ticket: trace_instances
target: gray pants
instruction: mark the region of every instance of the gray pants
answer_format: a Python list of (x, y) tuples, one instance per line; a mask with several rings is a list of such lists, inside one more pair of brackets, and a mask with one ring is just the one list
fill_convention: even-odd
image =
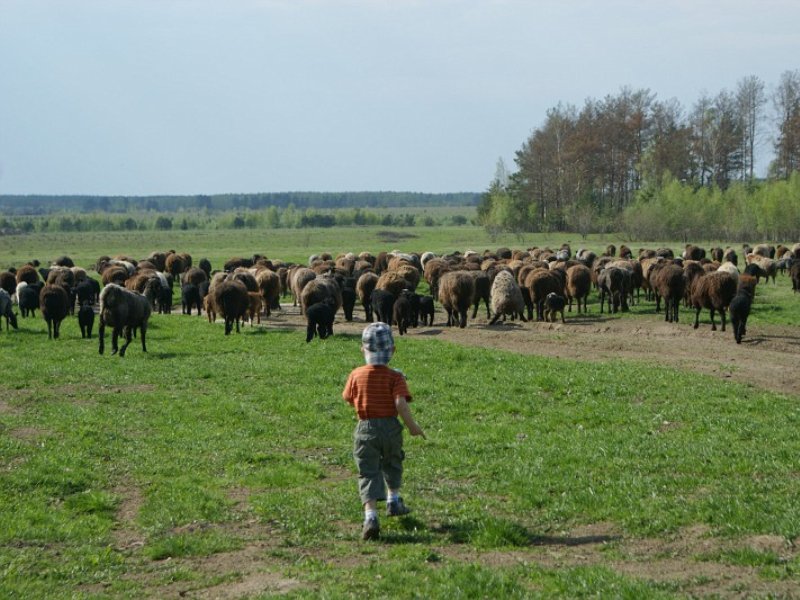
[(385, 485), (394, 490), (401, 488), (404, 453), (402, 447), (402, 425), (396, 417), (383, 418), (360, 420), (354, 432), (354, 447), (353, 454), (359, 473), (358, 485), (362, 504), (372, 500), (386, 500)]

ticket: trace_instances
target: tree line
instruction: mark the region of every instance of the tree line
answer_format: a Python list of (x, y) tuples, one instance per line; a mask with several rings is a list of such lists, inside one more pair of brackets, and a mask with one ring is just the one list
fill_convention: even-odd
[(175, 196), (142, 196), (34, 195), (0, 195), (0, 213), (12, 215), (41, 215), (61, 212), (76, 213), (105, 213), (202, 211), (219, 212), (239, 210), (260, 210), (268, 207), (285, 208), (292, 207), (300, 209), (312, 208), (316, 209), (457, 206), (475, 206), (481, 194), (469, 192), (433, 194), (425, 193), (380, 191), (376, 192), (293, 192)]
[(291, 204), (285, 208), (271, 207), (257, 211), (153, 213), (149, 212), (114, 214), (104, 212), (86, 213), (69, 213), (65, 212), (42, 215), (23, 215), (0, 217), (0, 235), (8, 235), (41, 232), (122, 231), (235, 229), (325, 228), (354, 226), (429, 227), (450, 225), (461, 226), (473, 222), (464, 214), (434, 215), (421, 212), (405, 212), (379, 213), (359, 208), (327, 210), (309, 208), (300, 209)]
[[(777, 190), (794, 189), (791, 185), (770, 190), (770, 185), (788, 181), (800, 168), (800, 70), (786, 71), (769, 94), (764, 83), (756, 75), (742, 78), (734, 91), (723, 90), (714, 96), (703, 93), (687, 111), (676, 99), (661, 101), (650, 90), (625, 88), (600, 100), (588, 98), (582, 108), (561, 104), (547, 111), (543, 124), (534, 130), (515, 154), (516, 171), (509, 174), (501, 160), (494, 178), (478, 205), (478, 221), (489, 229), (520, 231), (576, 230), (580, 232), (617, 230), (648, 213), (647, 204), (676, 196), (678, 187), (685, 204), (706, 203), (711, 198), (745, 197), (757, 204)], [(755, 165), (769, 163), (766, 181), (756, 181)], [(717, 218), (740, 218), (747, 212), (744, 208), (734, 216), (730, 211), (717, 214)], [(799, 222), (790, 225), (797, 231)]]

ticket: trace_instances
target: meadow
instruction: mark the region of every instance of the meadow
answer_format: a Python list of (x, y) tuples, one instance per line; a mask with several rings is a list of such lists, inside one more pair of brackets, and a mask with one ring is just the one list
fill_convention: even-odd
[[(175, 314), (152, 316), (147, 355), (134, 341), (125, 358), (97, 355), (97, 340), (81, 340), (73, 317), (64, 324), (61, 341), (48, 341), (42, 318), (21, 320), (19, 331), (0, 332), (3, 373), (0, 394), (0, 597), (50, 598), (235, 597), (398, 597), (402, 598), (543, 597), (793, 597), (800, 583), (800, 480), (798, 472), (800, 409), (797, 392), (775, 392), (755, 381), (747, 384), (652, 360), (646, 363), (607, 353), (587, 361), (496, 348), (468, 346), (422, 329), (400, 339), (393, 365), (406, 373), (414, 398), (412, 408), (429, 439), (406, 438), (405, 499), (415, 512), (400, 519), (381, 518), (382, 538), (377, 544), (360, 541), (361, 513), (351, 452), (354, 411), (340, 399), (347, 373), (360, 363), (358, 324), (339, 327), (333, 338), (305, 345), (301, 322), (283, 317), (225, 338), (221, 324)], [(570, 236), (489, 237), (482, 230), (456, 227), (406, 231), (418, 237), (387, 241), (379, 229), (180, 232), (135, 234), (53, 234), (0, 239), (0, 266), (68, 254), (85, 266), (107, 253), (144, 254), (168, 247), (210, 258), (215, 266), (231, 256), (260, 253), (287, 260), (305, 260), (310, 253), (385, 249), (433, 250), (559, 244)], [(760, 292), (749, 330), (765, 329), (797, 352), (799, 303), (785, 278)], [(614, 322), (653, 327), (662, 320), (643, 304)], [(723, 353), (734, 343), (727, 333), (713, 340)], [(601, 248), (611, 238), (587, 239), (586, 248)], [(532, 330), (531, 340), (568, 331)], [(736, 356), (756, 355), (758, 343)]]

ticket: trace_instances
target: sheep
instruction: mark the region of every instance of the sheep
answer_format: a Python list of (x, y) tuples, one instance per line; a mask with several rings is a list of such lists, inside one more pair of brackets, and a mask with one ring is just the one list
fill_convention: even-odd
[[(119, 351), (120, 357), (124, 357), (126, 351), (132, 340), (133, 330), (138, 329), (141, 340), (143, 352), (147, 352), (146, 345), (146, 336), (149, 319), (152, 311), (149, 301), (140, 293), (128, 290), (116, 284), (108, 284), (102, 290), (100, 296), (99, 327), (98, 331), (99, 345), (99, 354), (103, 355), (105, 348), (105, 326), (110, 326), (112, 330), (112, 355)], [(123, 333), (126, 340), (122, 347), (118, 349), (118, 338)]]
[(746, 256), (748, 263), (758, 265), (764, 273), (764, 277), (768, 281), (771, 276), (774, 283), (776, 283), (777, 267), (777, 262), (770, 258), (766, 258), (760, 255), (754, 253)]
[[(299, 267), (290, 273), (290, 287), (293, 297), (293, 306), (297, 306), (300, 301), (303, 288), (311, 281), (315, 279), (317, 275), (313, 270), (305, 267)], [(301, 306), (301, 314), (303, 311), (302, 304)]]
[(20, 310), (21, 316), (24, 318), (30, 316), (35, 318), (35, 312), (39, 307), (39, 299), (41, 290), (43, 287), (43, 283), (40, 281), (30, 285), (25, 282), (21, 282), (17, 287), (17, 300)]
[(790, 269), (790, 275), (792, 282), (792, 288), (795, 293), (800, 292), (800, 260), (796, 260)]
[(525, 285), (529, 294), (529, 303), (527, 309), (529, 321), (533, 318), (533, 309), (535, 306), (537, 322), (544, 320), (544, 302), (548, 294), (552, 292), (559, 294), (563, 293), (563, 282), (557, 272), (544, 269), (536, 269), (528, 274), (525, 281)]
[(300, 298), (301, 309), (304, 313), (304, 307), (310, 306), (326, 299), (331, 298), (337, 311), (342, 307), (342, 301), (341, 288), (334, 278), (328, 275), (318, 275), (304, 286)]
[(193, 284), (196, 286), (204, 281), (208, 280), (208, 276), (205, 271), (197, 267), (192, 267), (180, 275), (180, 282), (183, 284)]
[(342, 301), (342, 308), (347, 322), (352, 322), (353, 318), (353, 312), (356, 300), (356, 292), (354, 285), (353, 278), (347, 278), (341, 289)]
[(410, 290), (404, 290), (396, 299), (392, 308), (392, 317), (394, 322), (397, 326), (399, 335), (403, 335), (407, 332), (408, 328), (412, 323), (412, 309), (410, 299)]
[(15, 274), (8, 271), (0, 273), (0, 289), (5, 290), (11, 297), (15, 294), (17, 286), (17, 282)]
[(682, 252), (682, 257), (686, 260), (694, 260), (698, 261), (706, 257), (706, 251), (702, 248), (691, 244), (687, 244), (683, 253)]
[(725, 332), (726, 322), (726, 310), (737, 290), (737, 283), (733, 276), (728, 273), (717, 271), (698, 278), (694, 281), (691, 291), (692, 304), (696, 311), (694, 329), (699, 328), (699, 314), (703, 308), (709, 308), (712, 324), (712, 331), (716, 331), (716, 324), (714, 320), (715, 311), (720, 311), (722, 323), (722, 331)]
[(181, 291), (182, 314), (191, 315), (192, 308), (196, 307), (198, 311), (198, 316), (201, 316), (202, 302), (199, 289), (194, 283), (187, 283), (182, 286)]
[(81, 304), (79, 308), (77, 316), (82, 338), (85, 339), (91, 339), (92, 331), (94, 323), (95, 315), (94, 311), (91, 305), (87, 304)]
[(34, 284), (40, 279), (38, 274), (36, 270), (32, 265), (26, 264), (18, 269), (15, 276), (17, 284), (24, 281), (29, 284)]
[(627, 260), (632, 258), (632, 252), (630, 248), (624, 244), (622, 244), (619, 249), (619, 256), (621, 259), (625, 259)]
[(435, 312), (434, 297), (429, 295), (420, 296), (419, 303), (419, 309), (418, 314), (423, 325), (429, 326), (433, 326)]
[(385, 322), (391, 327), (393, 323), (393, 309), (396, 298), (396, 296), (389, 291), (375, 288), (372, 292), (370, 300), (370, 304), (375, 317), (380, 322)]
[(481, 300), (486, 305), (487, 319), (491, 319), (490, 307), (492, 282), (489, 274), (483, 271), (473, 271), (469, 273), (474, 277), (474, 291), (472, 320), (476, 318)]
[(774, 258), (775, 248), (767, 244), (758, 244), (752, 248), (752, 254), (766, 258)]
[(167, 255), (165, 262), (165, 267), (164, 271), (170, 273), (173, 277), (175, 279), (179, 280), (180, 275), (188, 268), (184, 257), (176, 253)]
[(744, 274), (754, 277), (760, 282), (760, 278), (767, 276), (766, 271), (762, 268), (760, 264), (756, 262), (752, 262), (746, 266), (744, 270)]
[(85, 303), (94, 304), (99, 296), (100, 292), (100, 285), (98, 281), (92, 278), (88, 278), (75, 286), (75, 291), (77, 298), (79, 304)]
[(492, 283), (491, 294), (491, 299), (492, 311), (494, 315), (488, 325), (493, 325), (501, 317), (508, 315), (514, 317), (518, 315), (523, 322), (527, 321), (524, 315), (525, 305), (521, 290), (512, 273), (504, 270), (497, 273)]
[(207, 318), (210, 324), (211, 323), (215, 322), (217, 315), (217, 310), (213, 300), (213, 295), (210, 293), (203, 298), (203, 307), (206, 312)]
[(738, 257), (736, 252), (733, 248), (727, 247), (723, 253), (722, 259), (721, 263), (730, 262), (735, 265), (738, 265)]
[(281, 285), (278, 274), (267, 268), (261, 268), (256, 272), (255, 277), (263, 302), (263, 308), (266, 316), (269, 317), (273, 309), (279, 310), (281, 309), (279, 301)]
[(398, 271), (387, 270), (381, 274), (376, 285), (376, 289), (386, 290), (393, 294), (396, 298), (405, 288), (406, 290), (408, 286), (408, 281), (403, 274)]
[(731, 301), (729, 307), (731, 324), (733, 329), (735, 340), (737, 344), (741, 343), (743, 337), (746, 333), (746, 325), (751, 309), (753, 297), (753, 289), (749, 287), (741, 287)]
[(333, 334), (333, 326), (335, 318), (336, 309), (329, 298), (323, 301), (315, 303), (309, 306), (306, 311), (307, 329), (306, 342), (308, 343), (312, 341), (315, 335), (318, 335), (320, 339), (325, 339)]
[(664, 298), (665, 321), (679, 323), (679, 305), (685, 294), (685, 288), (686, 282), (683, 269), (675, 264), (667, 263), (660, 263), (653, 266), (651, 273), (651, 284), (656, 295), (656, 311), (660, 312), (660, 299)]
[(717, 271), (727, 272), (733, 276), (738, 282), (739, 276), (739, 272), (737, 266), (730, 262), (723, 262), (717, 269)]
[(259, 292), (248, 292), (249, 305), (246, 313), (246, 317), (250, 322), (251, 326), (253, 326), (253, 321), (256, 320), (257, 324), (261, 324), (261, 314), (263, 299)]
[(69, 297), (65, 289), (59, 285), (45, 285), (40, 292), (39, 304), (42, 315), (48, 326), (48, 339), (59, 339), (60, 327), (61, 323), (68, 313), (69, 305)]
[(372, 294), (380, 277), (372, 272), (364, 272), (358, 279), (356, 283), (356, 293), (365, 311), (365, 318), (367, 322), (373, 322)]
[(722, 248), (718, 247), (713, 247), (710, 251), (710, 255), (713, 261), (720, 263), (724, 263), (723, 258), (724, 252)]
[(104, 286), (113, 283), (122, 286), (129, 277), (129, 272), (124, 266), (118, 265), (110, 265), (102, 270), (101, 275), (101, 279)]
[(566, 302), (564, 297), (554, 292), (550, 292), (545, 298), (544, 305), (545, 321), (555, 322), (557, 314), (560, 313), (562, 323), (565, 323), (564, 310)]
[(247, 287), (241, 281), (233, 279), (226, 279), (218, 284), (210, 291), (211, 301), (215, 313), (219, 313), (224, 319), (225, 325), (224, 327), (225, 335), (230, 335), (235, 321), (236, 333), (240, 333), (239, 321), (244, 319), (246, 313), (250, 306)]
[(6, 330), (10, 331), (11, 326), (14, 329), (18, 329), (17, 315), (13, 311), (11, 296), (5, 289), (0, 288), (0, 329), (2, 329), (1, 319), (5, 316), (6, 326)]
[(591, 273), (589, 268), (582, 264), (577, 264), (568, 268), (566, 272), (566, 292), (570, 313), (572, 310), (573, 299), (577, 300), (577, 312), (581, 313), (581, 304), (583, 304), (583, 312), (587, 313), (587, 302), (588, 296), (591, 290)]
[(791, 251), (792, 255), (795, 259), (800, 260), (800, 243), (796, 243), (792, 246)]
[(608, 303), (609, 313), (617, 313), (620, 308), (625, 312), (627, 309), (627, 301), (626, 294), (627, 286), (626, 281), (629, 277), (629, 273), (623, 269), (616, 267), (610, 267), (602, 270), (598, 275), (598, 285), (600, 289), (600, 312), (603, 313), (606, 296), (608, 299)]
[(54, 260), (52, 264), (56, 266), (66, 267), (67, 268), (71, 268), (75, 266), (73, 261), (70, 257), (66, 256), (60, 256)]
[(706, 274), (700, 263), (693, 261), (685, 261), (683, 265), (685, 283), (684, 304), (687, 308), (692, 306), (691, 297), (691, 291), (694, 283), (698, 278), (702, 277)]
[[(205, 272), (206, 276), (210, 279), (212, 268), (210, 261), (206, 258), (201, 258), (198, 262), (198, 267)], [(165, 269), (158, 269), (162, 271)]]
[(439, 302), (448, 313), (447, 325), (451, 326), (457, 323), (461, 329), (466, 327), (468, 310), (474, 295), (474, 279), (468, 272), (451, 271), (443, 274), (439, 282)]

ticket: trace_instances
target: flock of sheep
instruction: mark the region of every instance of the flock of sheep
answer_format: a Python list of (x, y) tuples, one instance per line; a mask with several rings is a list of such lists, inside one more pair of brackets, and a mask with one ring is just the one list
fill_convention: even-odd
[[(153, 312), (172, 313), (173, 287), (180, 285), (182, 314), (205, 311), (210, 322), (222, 317), (226, 335), (246, 321), (256, 322), (280, 307), (280, 300), (289, 296), (307, 320), (306, 341), (331, 335), (336, 314), (341, 310), (350, 322), (357, 300), (363, 307), (366, 321), (381, 320), (395, 326), (401, 336), (411, 327), (434, 324), (435, 299), (446, 313), (446, 325), (465, 327), (470, 314), (475, 319), (482, 302), (491, 326), (501, 319), (554, 320), (575, 305), (578, 313), (587, 312), (587, 298), (595, 289), (600, 298), (600, 313), (626, 311), (631, 303), (654, 299), (657, 313), (663, 309), (666, 322), (678, 322), (680, 304), (695, 310), (694, 328), (698, 328), (700, 311), (710, 309), (712, 329), (716, 329), (715, 313), (719, 311), (724, 332), (729, 311), (736, 341), (741, 343), (757, 282), (788, 270), (795, 293), (800, 291), (800, 242), (791, 247), (764, 245), (742, 247), (743, 261), (732, 248), (707, 250), (688, 244), (679, 257), (669, 248), (640, 249), (636, 255), (626, 246), (608, 246), (601, 255), (580, 248), (574, 255), (567, 243), (555, 250), (548, 248), (455, 253), (444, 255), (391, 252), (311, 256), (306, 266), (257, 256), (229, 259), (221, 270), (213, 271), (209, 260), (201, 259), (195, 267), (189, 253), (154, 252), (141, 261), (125, 256), (102, 256), (94, 266), (100, 282), (66, 256), (58, 258), (46, 269), (36, 261), (0, 273), (0, 318), (5, 317), (7, 329), (19, 327), (13, 304), (17, 303), (22, 317), (34, 316), (37, 308), (47, 323), (49, 337), (59, 338), (61, 321), (76, 312), (83, 337), (91, 337), (96, 307), (99, 301), (99, 353), (104, 353), (105, 327), (112, 331), (112, 353), (123, 355), (137, 332), (145, 352), (148, 319)], [(429, 285), (430, 296), (416, 293), (422, 279)], [(121, 348), (117, 345), (120, 335), (126, 339)]]

